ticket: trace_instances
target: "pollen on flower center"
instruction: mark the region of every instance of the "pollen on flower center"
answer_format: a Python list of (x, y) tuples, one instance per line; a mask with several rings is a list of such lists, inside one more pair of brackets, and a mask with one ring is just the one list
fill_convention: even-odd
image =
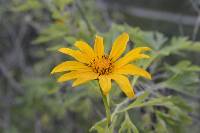
[(88, 66), (91, 67), (94, 72), (99, 74), (100, 75), (106, 75), (112, 72), (113, 68), (113, 63), (109, 57), (105, 55), (101, 56), (103, 57), (98, 57), (92, 60)]

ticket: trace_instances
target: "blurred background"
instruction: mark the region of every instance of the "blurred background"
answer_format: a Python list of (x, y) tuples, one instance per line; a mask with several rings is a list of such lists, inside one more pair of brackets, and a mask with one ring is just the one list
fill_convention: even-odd
[[(130, 34), (130, 44), (128, 50), (136, 46), (149, 46), (154, 50), (153, 54), (153, 59), (146, 66), (140, 62), (137, 63), (146, 68), (153, 76), (153, 81), (147, 81), (141, 78), (135, 85), (136, 92), (149, 91), (148, 101), (154, 98), (159, 99), (170, 96), (170, 100), (159, 101), (162, 103), (168, 102), (171, 106), (164, 107), (152, 104), (147, 107), (145, 106), (128, 111), (129, 117), (122, 115), (117, 116), (113, 132), (122, 133), (136, 132), (130, 123), (130, 119), (141, 133), (199, 133), (200, 129), (200, 81), (199, 77), (200, 65), (200, 29), (200, 0), (92, 0), (0, 0), (0, 133), (87, 133), (94, 124), (105, 117), (104, 109), (101, 97), (98, 92), (95, 81), (73, 89), (70, 82), (63, 84), (56, 83), (56, 76), (50, 75), (50, 71), (54, 66), (62, 61), (70, 58), (56, 52), (59, 47), (73, 47), (73, 43), (79, 39), (83, 39), (92, 45), (95, 34), (99, 34), (105, 37), (106, 49), (108, 52), (114, 38), (121, 33), (125, 31)], [(111, 110), (112, 112), (126, 98), (118, 89), (112, 89), (111, 99), (113, 99)], [(92, 132), (102, 132), (97, 126)], [(113, 88), (118, 88), (114, 84)]]

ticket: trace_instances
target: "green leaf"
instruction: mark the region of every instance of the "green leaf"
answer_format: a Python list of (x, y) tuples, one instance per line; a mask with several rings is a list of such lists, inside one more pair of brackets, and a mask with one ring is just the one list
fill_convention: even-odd
[(24, 12), (29, 10), (38, 9), (42, 8), (44, 6), (41, 4), (42, 3), (36, 0), (26, 0), (25, 2), (21, 3), (22, 2), (15, 3), (16, 5), (13, 10), (15, 11)]
[(173, 66), (171, 66), (166, 64), (165, 66), (166, 68), (167, 69), (171, 71), (176, 74), (180, 74), (186, 72), (196, 72), (200, 71), (200, 66), (194, 65), (189, 61), (187, 60), (183, 60), (179, 62), (175, 65)]
[(105, 131), (106, 123), (107, 125), (106, 119), (102, 119), (102, 120), (96, 123), (91, 127), (89, 131), (92, 132), (93, 131), (97, 131), (99, 133), (104, 133)]
[(188, 51), (191, 51), (200, 52), (200, 42), (193, 42), (193, 44), (189, 46), (186, 47)]
[(51, 46), (46, 49), (48, 51), (57, 51), (59, 48), (66, 47), (64, 44), (59, 44)]
[(66, 6), (72, 3), (74, 1), (72, 0), (53, 0), (53, 3), (57, 6), (58, 6), (61, 11), (63, 11), (65, 6)]
[(183, 60), (174, 65), (167, 65), (166, 63), (165, 67), (169, 75), (171, 72), (171, 76), (166, 80), (160, 83), (161, 86), (163, 86), (163, 88), (169, 88), (177, 90), (175, 91), (180, 91), (185, 94), (187, 94), (186, 93), (190, 95), (196, 93), (196, 92), (198, 89), (198, 87), (200, 84), (199, 74), (196, 72), (199, 72), (200, 70), (200, 66), (194, 65), (190, 63), (192, 62), (185, 60)]
[(47, 28), (43, 29), (41, 33), (40, 32), (40, 36), (33, 41), (34, 44), (38, 44), (45, 43), (50, 41), (54, 41), (59, 39), (63, 39), (66, 35), (68, 31), (66, 27), (64, 26), (66, 25), (62, 25), (52, 24)]
[(139, 133), (138, 129), (137, 128), (131, 121), (129, 117), (128, 113), (125, 113), (125, 119), (121, 125), (120, 130), (119, 128), (119, 133), (131, 133), (131, 132), (135, 133)]
[(68, 36), (63, 39), (70, 44), (74, 44), (76, 41), (78, 39), (72, 36)]
[(142, 95), (141, 93), (139, 97), (137, 97), (137, 98), (133, 103), (133, 105), (136, 105), (142, 103), (140, 102), (144, 102), (144, 100), (148, 98), (149, 94), (150, 93), (146, 91), (142, 93)]
[(146, 32), (146, 34), (144, 36), (144, 40), (149, 43), (154, 50), (158, 50), (161, 49), (161, 48), (168, 39), (161, 33), (157, 32)]
[(175, 37), (171, 40), (170, 44), (162, 48), (159, 52), (162, 56), (163, 55), (167, 56), (174, 53), (177, 53), (183, 50), (186, 51), (192, 51), (199, 52), (200, 50), (200, 43), (194, 42), (187, 39), (189, 38), (183, 37)]
[(159, 84), (161, 84), (161, 86), (177, 90), (190, 92), (190, 93), (195, 92), (199, 85), (199, 78), (197, 73), (186, 72), (181, 74), (176, 74), (171, 77), (167, 80)]
[(44, 36), (40, 36), (32, 42), (35, 44), (39, 44), (54, 40), (59, 39), (60, 39), (67, 34), (63, 32), (57, 32), (57, 33), (50, 35), (45, 36), (47, 35)]
[(162, 97), (154, 98), (147, 100), (147, 96), (149, 96), (145, 93), (137, 98), (140, 100), (137, 100), (130, 104), (126, 107), (118, 111), (119, 113), (124, 112), (131, 109), (136, 108), (148, 106), (153, 106), (157, 105), (164, 106), (169, 106), (173, 103), (170, 102), (171, 97)]
[(155, 127), (156, 132), (161, 133), (168, 133), (167, 125), (165, 121), (159, 117), (157, 117), (157, 121), (158, 121), (156, 125), (156, 129)]

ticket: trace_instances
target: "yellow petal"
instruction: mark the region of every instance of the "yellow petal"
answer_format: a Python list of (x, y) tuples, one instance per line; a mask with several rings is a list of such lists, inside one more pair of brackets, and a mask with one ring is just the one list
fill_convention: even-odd
[(136, 66), (132, 64), (128, 64), (128, 65), (123, 66), (118, 69), (117, 69), (113, 72), (120, 74), (130, 75), (134, 75), (141, 76), (148, 79), (151, 79), (151, 75), (146, 71), (143, 69)]
[(130, 98), (132, 98), (136, 95), (135, 94), (132, 87), (131, 86), (131, 85), (127, 77), (124, 76), (119, 74), (114, 74), (110, 75), (110, 78), (114, 80), (115, 80), (115, 81), (119, 86), (124, 93)]
[(96, 55), (96, 56), (101, 57), (104, 55), (104, 49), (103, 38), (99, 36), (96, 36), (95, 38), (94, 51)]
[(71, 80), (77, 78), (78, 74), (76, 71), (72, 71), (72, 72), (67, 73), (58, 78), (58, 80), (56, 81), (61, 82), (65, 82), (69, 80)]
[(150, 56), (143, 54), (141, 54), (141, 52), (151, 50), (150, 48), (146, 47), (140, 47), (136, 48), (127, 53), (126, 55), (117, 61), (115, 62), (115, 66), (118, 67), (120, 67), (129, 63), (136, 60), (144, 58), (150, 58)]
[(84, 69), (82, 70), (78, 70), (69, 72), (65, 74), (60, 77), (59, 77), (57, 81), (60, 82), (65, 82), (69, 80), (70, 80), (80, 77), (82, 75), (84, 75), (82, 74), (93, 70), (89, 69)]
[(72, 86), (74, 87), (89, 81), (92, 80), (97, 79), (98, 75), (97, 73), (91, 72), (84, 72), (86, 73), (82, 73), (73, 83)]
[(78, 61), (84, 63), (89, 63), (90, 59), (89, 60), (88, 56), (85, 56), (87, 55), (83, 53), (78, 50), (74, 50), (67, 48), (60, 48), (58, 51), (65, 54), (69, 55), (76, 59)]
[(59, 72), (62, 72), (72, 70), (77, 70), (90, 68), (82, 63), (75, 61), (66, 61), (62, 63), (53, 68), (53, 71), (52, 69), (51, 74)]
[(111, 80), (107, 75), (103, 75), (99, 77), (99, 83), (104, 95), (107, 95), (109, 92), (111, 88)]
[(89, 57), (93, 58), (95, 55), (93, 49), (89, 46), (90, 45), (85, 42), (81, 41), (77, 41), (75, 44), (76, 47), (80, 49), (83, 53), (87, 54)]
[(144, 51), (148, 51), (153, 50), (151, 48), (147, 47), (137, 47), (133, 49), (134, 51), (134, 53), (138, 54)]
[(129, 35), (126, 33), (122, 33), (121, 35), (117, 37), (117, 38), (114, 42), (110, 53), (109, 58), (113, 60), (111, 61), (114, 61), (118, 59), (125, 50), (126, 48), (127, 43), (129, 39)]

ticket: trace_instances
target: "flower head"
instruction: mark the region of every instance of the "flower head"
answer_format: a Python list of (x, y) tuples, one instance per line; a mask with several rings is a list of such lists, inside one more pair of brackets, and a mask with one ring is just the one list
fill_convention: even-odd
[(113, 44), (110, 54), (108, 55), (104, 53), (104, 49), (103, 38), (99, 36), (96, 36), (94, 44), (94, 50), (86, 42), (80, 41), (76, 41), (75, 45), (79, 50), (74, 50), (67, 48), (61, 48), (57, 51), (71, 56), (76, 60), (72, 61), (66, 61), (58, 65), (53, 69), (51, 73), (67, 72), (58, 78), (58, 82), (65, 82), (69, 80), (74, 80), (72, 87), (79, 85), (88, 81), (97, 79), (99, 82), (101, 88), (104, 95), (108, 94), (111, 88), (111, 80), (114, 80), (119, 86), (124, 93), (130, 98), (134, 97), (134, 92), (132, 87), (128, 79), (127, 75), (135, 75), (144, 77), (151, 80), (151, 75), (146, 71), (144, 69), (140, 68), (135, 65), (130, 63), (143, 58), (149, 58), (149, 56), (141, 52), (151, 50), (147, 47), (138, 47), (130, 51), (124, 56), (120, 58), (126, 48), (127, 42), (129, 41), (129, 37), (127, 33), (123, 33), (117, 37)]

